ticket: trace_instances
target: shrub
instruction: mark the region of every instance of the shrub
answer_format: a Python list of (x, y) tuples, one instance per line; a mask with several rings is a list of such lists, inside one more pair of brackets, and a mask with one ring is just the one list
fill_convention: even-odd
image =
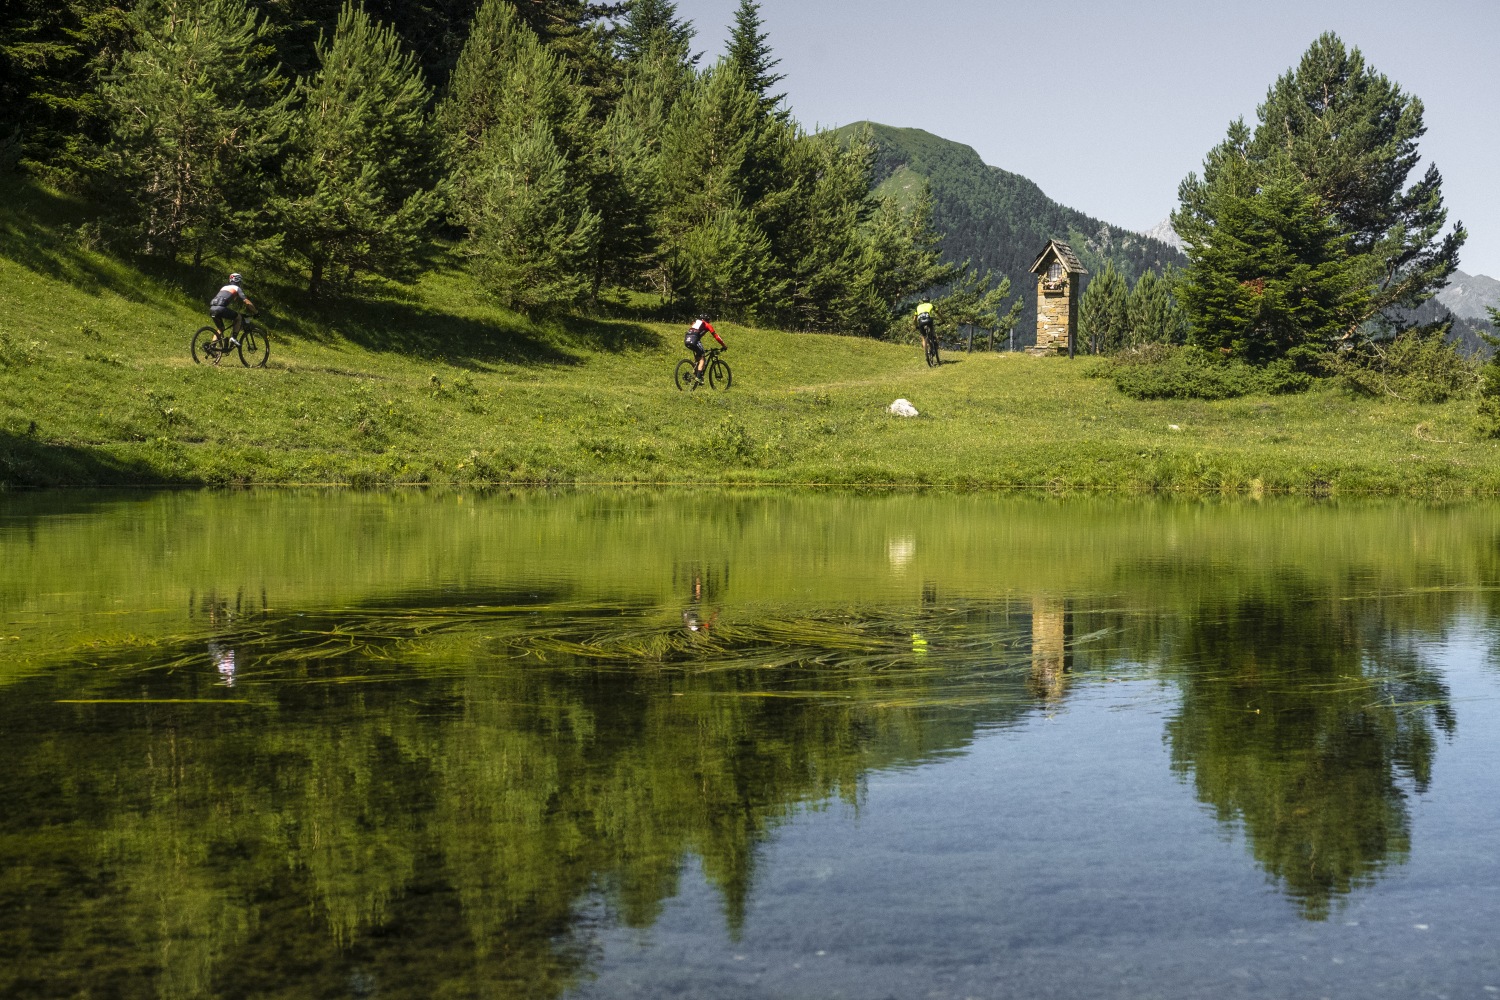
[[(1487, 363), (1479, 367), (1477, 393), (1479, 400), (1477, 410), (1477, 424), (1482, 438), (1500, 438), (1500, 339), (1485, 334), (1485, 339), (1495, 351)], [(1491, 310), (1491, 315), (1497, 328), (1500, 328), (1500, 310)]]
[(1254, 366), (1239, 360), (1225, 360), (1197, 347), (1172, 347), (1160, 344), (1149, 344), (1114, 355), (1099, 373), (1111, 379), (1120, 392), (1137, 399), (1227, 399), (1254, 393), (1283, 394), (1306, 391), (1315, 383), (1312, 375), (1298, 369), (1294, 359), (1282, 359), (1265, 366)]
[(1333, 361), (1337, 384), (1347, 392), (1367, 396), (1388, 396), (1416, 403), (1439, 403), (1473, 392), (1481, 382), (1481, 367), (1476, 358), (1461, 353), (1440, 328), (1424, 329), (1419, 328), (1403, 334), (1384, 344), (1369, 343), (1357, 351), (1338, 355)]

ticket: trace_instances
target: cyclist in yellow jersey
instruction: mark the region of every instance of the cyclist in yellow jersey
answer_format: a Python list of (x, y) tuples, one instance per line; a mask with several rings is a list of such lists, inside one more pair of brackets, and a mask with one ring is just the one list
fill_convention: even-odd
[(936, 308), (930, 299), (924, 298), (917, 306), (915, 314), (915, 321), (925, 354), (929, 353), (929, 343), (935, 342), (936, 335)]

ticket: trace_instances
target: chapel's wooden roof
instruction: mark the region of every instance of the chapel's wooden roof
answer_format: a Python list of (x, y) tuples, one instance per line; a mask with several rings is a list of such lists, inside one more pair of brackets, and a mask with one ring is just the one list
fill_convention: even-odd
[(1030, 269), (1030, 273), (1037, 274), (1042, 273), (1050, 264), (1049, 256), (1055, 256), (1068, 273), (1084, 274), (1088, 273), (1075, 253), (1069, 245), (1061, 241), (1054, 239), (1049, 241), (1048, 245), (1043, 249)]

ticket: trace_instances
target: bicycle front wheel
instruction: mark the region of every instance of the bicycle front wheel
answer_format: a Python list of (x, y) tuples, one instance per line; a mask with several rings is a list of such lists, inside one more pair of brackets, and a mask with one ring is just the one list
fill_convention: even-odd
[(696, 374), (694, 361), (690, 359), (683, 359), (678, 362), (674, 374), (674, 381), (679, 391), (689, 391), (696, 388), (699, 384)]
[(195, 364), (209, 363), (217, 366), (222, 359), (226, 345), (222, 338), (216, 343), (214, 338), (218, 331), (211, 326), (201, 328), (195, 332), (190, 343), (190, 352)]
[(730, 387), (732, 379), (732, 373), (729, 365), (723, 360), (716, 358), (709, 367), (707, 374), (708, 381), (711, 387), (721, 390), (726, 390)]
[(266, 367), (269, 355), (270, 346), (269, 337), (263, 330), (251, 329), (247, 327), (241, 335), (238, 347), (238, 353), (243, 366), (262, 368)]

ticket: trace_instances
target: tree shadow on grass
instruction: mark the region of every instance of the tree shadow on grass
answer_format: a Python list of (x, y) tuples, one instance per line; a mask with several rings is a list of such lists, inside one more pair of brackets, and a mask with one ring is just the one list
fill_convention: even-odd
[(14, 188), (8, 209), (0, 213), (0, 255), (34, 272), (90, 292), (111, 292), (137, 301), (141, 300), (140, 283), (127, 267), (89, 249), (94, 237), (88, 227), (90, 220), (86, 208), (78, 201), (23, 183)]
[(144, 461), (121, 459), (98, 450), (54, 443), (32, 435), (0, 430), (0, 489), (77, 486), (161, 484), (167, 480), (160, 470)]
[[(313, 298), (291, 281), (268, 275), (246, 286), (259, 307), (268, 307), (265, 327), (272, 336), (332, 345), (342, 338), (365, 349), (439, 361), (463, 367), (504, 364), (526, 367), (576, 365), (585, 361), (585, 351), (622, 352), (658, 348), (662, 338), (639, 322), (569, 316), (495, 318), (467, 315), (462, 303), (450, 311), (432, 307), (423, 297), (440, 293), (435, 289), (418, 290), (378, 280), (368, 280), (340, 298)], [(187, 303), (200, 303), (206, 324), (208, 301), (223, 282), (225, 271), (216, 265), (194, 265), (164, 258), (111, 254), (99, 245), (95, 210), (87, 203), (23, 182), (0, 215), (0, 255), (34, 272), (93, 294), (111, 293), (129, 301), (179, 310)], [(450, 291), (461, 300), (470, 293), (461, 283)]]
[(433, 360), (461, 367), (507, 364), (524, 367), (577, 365), (585, 361), (585, 354), (565, 349), (561, 344), (614, 353), (659, 348), (661, 336), (641, 324), (576, 316), (543, 318), (531, 323), (519, 319), (507, 322), (438, 311), (401, 295), (399, 288), (369, 296), (335, 301), (310, 300), (303, 294), (282, 288), (285, 297), (277, 310), (275, 328), (283, 334), (315, 342), (330, 343), (336, 336), (368, 350)]
[(183, 306), (183, 299), (203, 302), (205, 319), (208, 300), (222, 283), (223, 273), (218, 267), (186, 264), (165, 258), (133, 255), (112, 250), (105, 245), (96, 206), (30, 183), (18, 182), (8, 203), (0, 214), (0, 256), (33, 272), (91, 294), (112, 294), (129, 301), (174, 310)]

